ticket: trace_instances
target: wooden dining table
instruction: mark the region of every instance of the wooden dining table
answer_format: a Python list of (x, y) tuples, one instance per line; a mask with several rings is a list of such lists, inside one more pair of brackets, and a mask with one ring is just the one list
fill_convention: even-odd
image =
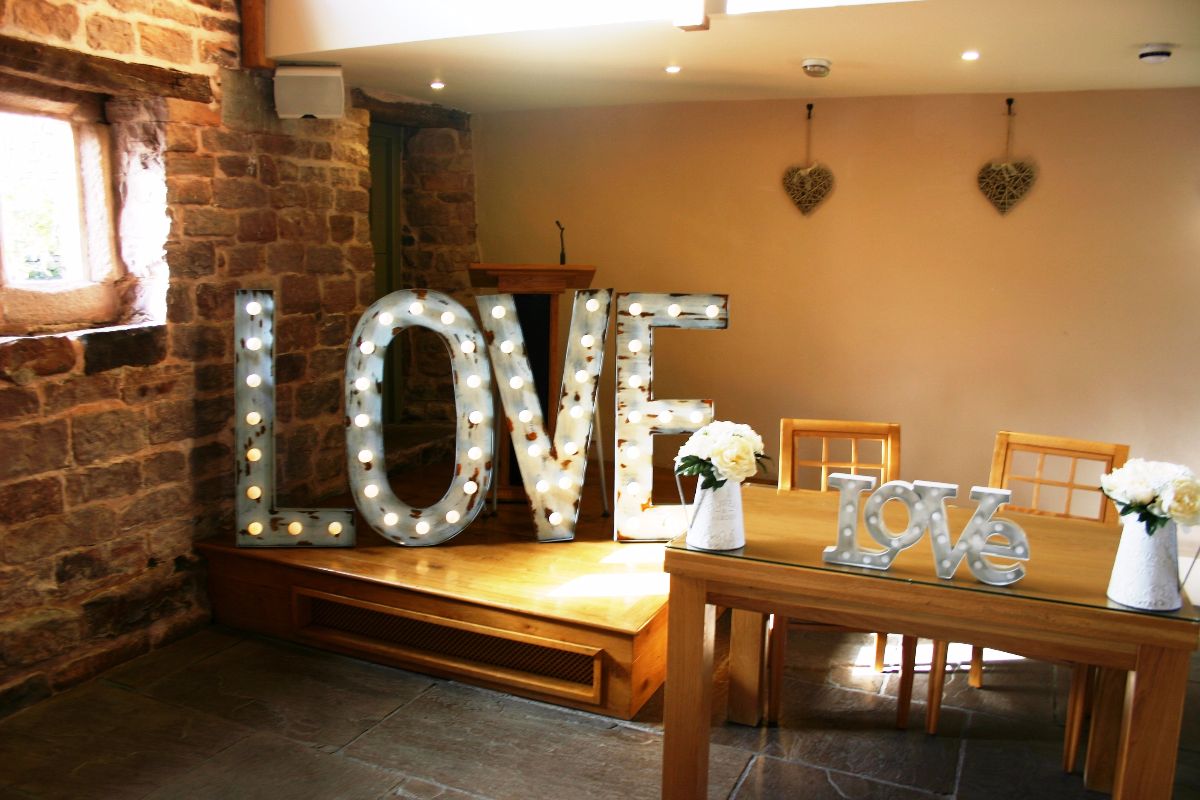
[[(977, 582), (964, 563), (950, 581), (936, 577), (928, 533), (914, 546), (901, 552), (887, 571), (824, 564), (822, 551), (837, 542), (837, 493), (779, 492), (771, 486), (743, 486), (745, 547), (717, 553), (689, 547), (682, 536), (667, 545), (664, 562), (670, 581), (662, 797), (674, 800), (706, 797), (712, 688), (713, 641), (717, 606), (735, 609), (730, 648), (731, 718), (757, 722), (763, 671), (762, 615), (769, 614), (866, 630), (876, 630), (981, 645), (1043, 660), (1092, 665), (1099, 670), (1085, 780), (1093, 788), (1110, 789), (1117, 800), (1170, 799), (1191, 654), (1200, 643), (1200, 613), (1186, 598), (1180, 611), (1160, 613), (1135, 610), (1108, 600), (1105, 593), (1120, 534), (1120, 528), (1050, 516), (999, 512), (995, 516), (1016, 522), (1028, 535), (1029, 555), (1023, 580), (1003, 588)], [(952, 539), (958, 538), (974, 507), (966, 500), (947, 512)], [(891, 530), (903, 530), (905, 512), (898, 502), (885, 506)], [(859, 523), (858, 539), (863, 549), (880, 549)]]

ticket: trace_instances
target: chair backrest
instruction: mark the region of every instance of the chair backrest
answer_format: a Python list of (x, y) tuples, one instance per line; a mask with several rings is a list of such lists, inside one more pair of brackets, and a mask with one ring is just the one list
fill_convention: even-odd
[(900, 424), (852, 421), (796, 419), (781, 419), (778, 487), (780, 491), (798, 489), (826, 491), (828, 475), (837, 472), (875, 476), (882, 483), (899, 478), (900, 463)]
[(1003, 431), (999, 431), (996, 437), (989, 482), (989, 486), (1012, 489), (1013, 496), (1009, 506), (1014, 510), (1044, 515), (1109, 522), (1116, 522), (1119, 516), (1115, 507), (1103, 494), (1100, 487), (1100, 476), (1124, 465), (1130, 448), (1126, 445)]

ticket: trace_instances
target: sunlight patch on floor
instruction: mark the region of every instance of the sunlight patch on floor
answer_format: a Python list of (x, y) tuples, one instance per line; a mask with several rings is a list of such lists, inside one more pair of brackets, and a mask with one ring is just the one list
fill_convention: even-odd
[[(858, 649), (853, 666), (854, 674), (868, 674), (874, 672), (875, 647), (874, 641), (869, 641)], [(884, 672), (899, 672), (901, 660), (901, 637), (897, 635), (888, 636), (888, 643), (885, 654)], [(947, 664), (953, 669), (960, 665), (965, 669), (970, 663), (972, 646), (968, 644), (951, 642), (948, 648)], [(933, 640), (920, 639), (917, 646), (915, 665), (916, 672), (928, 673), (933, 655)], [(985, 647), (984, 654), (984, 665), (1003, 662), (1022, 661), (1025, 657)]]

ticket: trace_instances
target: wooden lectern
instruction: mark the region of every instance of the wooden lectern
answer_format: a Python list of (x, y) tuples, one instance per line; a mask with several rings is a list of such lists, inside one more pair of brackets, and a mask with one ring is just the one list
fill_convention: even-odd
[[(526, 350), (537, 387), (548, 434), (552, 435), (558, 407), (558, 396), (565, 345), (559, 333), (559, 298), (565, 291), (586, 288), (590, 285), (596, 268), (585, 265), (512, 264), (476, 263), (469, 266), (471, 286), (479, 293), (481, 289), (513, 295), (526, 343)], [(525, 494), (508, 431), (498, 426), (496, 432), (499, 457), (497, 467), (497, 497), (502, 500), (525, 500)]]

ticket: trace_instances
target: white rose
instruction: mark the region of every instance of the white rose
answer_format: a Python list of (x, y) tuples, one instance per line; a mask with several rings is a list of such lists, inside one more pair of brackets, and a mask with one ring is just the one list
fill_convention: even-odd
[(1172, 482), (1162, 491), (1161, 502), (1162, 509), (1177, 523), (1185, 525), (1195, 525), (1200, 524), (1200, 481), (1190, 477), (1182, 477)]
[(740, 482), (746, 478), (753, 476), (757, 471), (756, 455), (752, 441), (740, 436), (731, 436), (714, 447), (711, 454), (711, 461), (720, 478)]

